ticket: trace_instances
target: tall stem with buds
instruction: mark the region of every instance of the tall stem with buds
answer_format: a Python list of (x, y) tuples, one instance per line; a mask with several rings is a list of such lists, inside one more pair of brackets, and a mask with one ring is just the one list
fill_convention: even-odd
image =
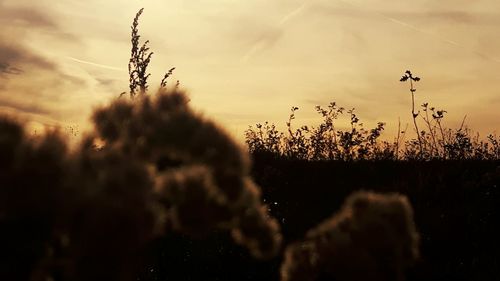
[(423, 150), (422, 138), (421, 140), (421, 138), (416, 119), (420, 112), (416, 112), (415, 109), (415, 100), (414, 95), (415, 97), (416, 88), (414, 88), (413, 82), (417, 82), (420, 81), (420, 78), (412, 75), (411, 71), (407, 70), (404, 74), (400, 80), (400, 82), (404, 82), (408, 80), (410, 81), (410, 90), (412, 98), (412, 115), (414, 126), (416, 131), (419, 144), (420, 152), (421, 154)]

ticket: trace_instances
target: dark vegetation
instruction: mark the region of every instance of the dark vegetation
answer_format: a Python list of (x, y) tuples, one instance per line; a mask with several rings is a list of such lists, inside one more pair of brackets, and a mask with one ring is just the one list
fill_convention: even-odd
[[(427, 128), (419, 131), (418, 138), (406, 140), (407, 134), (407, 129), (401, 130), (399, 125), (397, 136), (391, 141), (380, 139), (386, 123), (380, 122), (373, 129), (365, 129), (354, 108), (347, 110), (333, 102), (325, 109), (317, 105), (316, 110), (324, 120), (316, 128), (305, 125), (293, 130), (292, 124), (298, 107), (292, 107), (287, 126), (287, 132), (280, 132), (275, 125), (267, 122), (250, 127), (245, 131), (246, 142), (252, 154), (265, 154), (275, 158), (297, 159), (315, 161), (363, 161), (392, 160), (396, 161), (467, 160), (485, 160), (492, 161), (500, 159), (500, 137), (495, 134), (489, 135), (483, 140), (463, 123), (458, 129), (445, 128), (443, 124), (445, 110), (437, 110), (426, 103), (421, 104), (422, 119)], [(347, 114), (348, 124), (347, 129), (342, 127), (342, 117)], [(414, 115), (414, 121), (416, 125), (418, 115)]]
[(199, 116), (188, 107), (186, 97), (181, 91), (165, 93), (160, 92), (153, 98), (147, 95), (133, 101), (118, 100), (94, 112), (93, 119), (95, 129), (85, 136), (75, 151), (67, 151), (65, 142), (56, 131), (34, 138), (28, 137), (17, 122), (4, 118), (0, 119), (0, 145), (2, 157), (0, 161), (0, 235), (1, 255), (0, 280), (46, 280), (50, 278), (58, 280), (136, 280), (149, 243), (173, 232), (193, 238), (199, 238), (215, 231), (227, 233), (237, 245), (244, 247), (253, 257), (262, 259), (274, 256), (279, 252), (282, 239), (277, 221), (269, 215), (261, 200), (260, 190), (250, 177), (250, 162), (246, 153), (216, 124)]
[[(202, 117), (191, 109), (186, 95), (176, 85), (167, 90), (167, 81), (174, 69), (167, 71), (155, 95), (149, 95), (147, 67), (152, 57), (146, 42), (140, 45), (138, 27), (141, 8), (132, 23), (132, 46), (129, 64), (130, 98), (122, 97), (95, 111), (92, 117), (94, 129), (86, 134), (74, 150), (68, 150), (64, 137), (56, 130), (29, 137), (18, 121), (0, 116), (0, 280), (284, 280), (495, 280), (499, 274), (497, 231), (500, 175), (498, 138), (491, 136), (485, 142), (473, 137), (465, 125), (455, 130), (444, 128), (442, 122), (445, 112), (423, 104), (420, 111), (411, 110), (418, 139), (405, 141), (406, 130), (400, 130), (394, 142), (379, 141), (385, 123), (366, 131), (353, 109), (346, 110), (333, 103), (326, 109), (316, 107), (324, 120), (320, 127), (292, 129), (292, 121), (298, 108), (292, 107), (287, 134), (278, 132), (273, 125), (266, 123), (246, 132), (250, 155), (213, 122)], [(401, 80), (409, 82), (413, 102), (416, 89), (412, 83), (421, 80), (407, 71)], [(350, 127), (344, 130), (335, 123), (343, 114), (348, 114)], [(424, 121), (425, 130), (419, 130), (417, 121)]]
[(266, 202), (278, 202), (271, 206), (271, 212), (280, 222), (285, 243), (302, 238), (307, 231), (339, 209), (344, 199), (355, 190), (363, 189), (382, 193), (395, 192), (406, 195), (414, 209), (415, 223), (420, 235), (420, 257), (414, 267), (407, 274), (407, 280), (496, 280), (500, 273), (498, 267), (500, 260), (497, 254), (500, 248), (498, 239), (500, 232), (496, 226), (500, 218), (498, 207), (500, 203), (500, 161), (459, 160), (435, 161), (321, 161), (291, 160), (284, 158), (273, 158), (268, 155), (254, 155), (254, 177), (262, 188)]
[[(500, 137), (495, 134), (490, 134), (484, 140), (465, 125), (465, 116), (461, 126), (457, 129), (446, 128), (443, 122), (446, 111), (441, 109), (437, 109), (426, 102), (420, 106), (420, 110), (416, 111), (415, 104), (415, 94), (416, 90), (414, 83), (420, 81), (420, 77), (415, 77), (408, 69), (399, 81), (404, 82), (409, 81), (412, 101), (411, 114), (417, 139), (407, 139), (408, 128), (401, 130), (401, 123), (398, 124), (398, 132), (393, 141), (380, 140), (386, 124), (382, 122), (378, 122), (377, 126), (371, 129), (366, 129), (361, 121), (354, 108), (349, 109), (339, 106), (336, 102), (332, 102), (325, 108), (318, 105), (315, 109), (323, 121), (316, 127), (310, 127), (306, 125), (294, 129), (292, 123), (299, 108), (293, 105), (287, 123), (287, 132), (280, 132), (275, 125), (268, 122), (260, 123), (250, 127), (245, 131), (246, 142), (252, 154), (265, 154), (275, 158), (295, 159), (317, 161), (348, 161), (405, 160), (409, 161), (452, 160), (500, 160)], [(419, 121), (424, 123), (424, 128), (420, 130), (418, 125)]]

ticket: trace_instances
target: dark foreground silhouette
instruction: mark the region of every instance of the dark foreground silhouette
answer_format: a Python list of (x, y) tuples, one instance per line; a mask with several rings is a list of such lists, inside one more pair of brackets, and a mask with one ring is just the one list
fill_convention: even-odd
[[(419, 251), (419, 237), (414, 224), (412, 209), (405, 195), (358, 192), (346, 197), (346, 204), (331, 217), (314, 221), (307, 236), (301, 233), (295, 242), (284, 247), (279, 221), (270, 214), (277, 202), (263, 202), (260, 188), (252, 178), (248, 153), (226, 134), (222, 128), (194, 112), (189, 106), (185, 94), (177, 90), (170, 92), (161, 91), (154, 96), (144, 95), (128, 100), (119, 99), (95, 111), (92, 118), (94, 130), (86, 134), (74, 150), (69, 150), (64, 139), (55, 131), (36, 136), (28, 136), (19, 123), (8, 118), (0, 118), (0, 251), (0, 280), (107, 280), (242, 280), (314, 280), (327, 278), (331, 280), (404, 280), (406, 270), (413, 265)], [(310, 194), (303, 186), (300, 191), (305, 198)], [(307, 216), (307, 210), (303, 210), (299, 216)], [(306, 171), (302, 176), (311, 175)]]
[[(500, 232), (496, 226), (500, 218), (498, 207), (500, 203), (500, 162), (474, 161), (437, 161), (433, 162), (385, 161), (346, 162), (334, 161), (298, 161), (255, 155), (253, 174), (256, 181), (262, 188), (263, 198), (269, 205), (270, 212), (280, 222), (285, 244), (295, 243), (303, 240), (309, 230), (324, 221), (341, 208), (343, 200), (355, 190), (363, 189), (386, 193), (397, 192), (407, 195), (414, 209), (416, 226), (420, 234), (420, 256), (415, 265), (404, 272), (407, 280), (496, 280), (500, 273), (498, 252), (500, 248), (498, 239)], [(220, 233), (213, 233), (205, 240), (193, 240), (183, 236), (170, 236), (156, 241), (153, 251), (155, 257), (150, 260), (150, 267), (140, 280), (279, 280), (283, 256), (264, 262), (253, 259), (241, 248), (232, 244), (228, 236)], [(330, 274), (318, 275), (316, 280), (335, 280)]]

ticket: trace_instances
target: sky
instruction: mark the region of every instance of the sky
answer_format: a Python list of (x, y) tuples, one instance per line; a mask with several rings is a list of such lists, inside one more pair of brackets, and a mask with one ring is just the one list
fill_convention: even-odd
[(143, 40), (150, 40), (150, 47), (154, 53), (150, 67), (150, 89), (157, 89), (164, 73), (172, 67), (176, 67), (170, 86), (180, 79), (181, 87), (187, 91), (193, 107), (208, 117), (224, 124), (229, 132), (242, 142), (248, 125), (269, 121), (284, 129), (291, 106), (299, 106), (295, 126), (318, 124), (319, 116), (313, 108), (317, 105), (326, 106), (333, 101), (346, 108), (355, 108), (363, 123), (369, 127), (379, 122), (387, 122), (385, 138), (394, 137), (400, 118), (402, 126), (411, 123), (411, 97), (407, 85), (398, 81), (407, 68), (422, 79), (416, 85), (416, 104), (425, 102), (448, 111), (444, 123), (450, 127), (458, 127), (465, 116), (467, 125), (484, 136), (499, 130), (500, 89), (496, 82), (500, 76), (500, 2), (495, 0), (355, 0), (246, 0), (86, 0), (0, 0), (0, 113), (12, 115), (28, 123), (32, 131), (55, 127), (83, 132), (90, 128), (89, 117), (93, 109), (118, 97), (120, 93), (128, 90), (127, 64), (130, 54), (130, 27), (133, 17), (140, 8), (145, 8), (138, 27)]

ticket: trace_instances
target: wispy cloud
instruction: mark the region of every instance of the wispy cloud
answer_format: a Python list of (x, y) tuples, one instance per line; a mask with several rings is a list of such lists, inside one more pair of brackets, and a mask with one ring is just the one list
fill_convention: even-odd
[(61, 17), (49, 6), (41, 7), (44, 3), (34, 3), (29, 5), (24, 1), (0, 1), (0, 43), (0, 112), (5, 112), (27, 117), (31, 120), (44, 124), (59, 124), (74, 119), (74, 115), (80, 110), (84, 110), (80, 99), (81, 91), (88, 87), (85, 78), (76, 76), (57, 60), (57, 53), (56, 46), (70, 46), (70, 44), (77, 44), (81, 41), (71, 34), (67, 27), (61, 24)]
[(43, 115), (50, 115), (50, 110), (47, 109), (40, 105), (32, 103), (27, 103), (24, 101), (15, 101), (8, 99), (2, 98), (1, 101), (0, 106), (10, 108), (23, 113)]
[(301, 5), (284, 16), (279, 20), (275, 28), (280, 32), (275, 32), (263, 34), (263, 36), (256, 42), (253, 45), (245, 54), (241, 59), (242, 62), (246, 62), (253, 56), (258, 52), (262, 50), (267, 46), (269, 46), (276, 41), (282, 36), (285, 25), (295, 17), (299, 15), (302, 12), (308, 7), (309, 3), (308, 0)]
[(19, 69), (15, 67), (11, 67), (10, 64), (9, 64), (5, 62), (0, 62), (0, 75), (5, 74), (11, 74), (16, 75), (22, 73), (22, 70)]
[(475, 54), (485, 59), (493, 62), (500, 63), (500, 60), (488, 54), (478, 51), (469, 48), (464, 45), (441, 34), (429, 31), (425, 29), (416, 26), (408, 22), (392, 17), (385, 13), (370, 9), (367, 9), (360, 4), (354, 1), (342, 0), (337, 0), (354, 7), (365, 10), (394, 23), (401, 26), (436, 39), (473, 54)]
[(41, 11), (34, 8), (26, 7), (8, 6), (0, 2), (0, 23), (8, 23), (11, 27), (11, 25), (28, 27), (33, 27), (39, 29), (43, 28), (46, 29), (58, 29), (59, 27), (53, 19), (49, 16)]
[(35, 52), (24, 46), (15, 42), (3, 42), (0, 38), (0, 65), (3, 65), (3, 67), (0, 66), (0, 70), (2, 69), (6, 72), (14, 70), (18, 73), (22, 71), (24, 66), (35, 66), (43, 69), (50, 70), (54, 70), (56, 67), (56, 65)]

